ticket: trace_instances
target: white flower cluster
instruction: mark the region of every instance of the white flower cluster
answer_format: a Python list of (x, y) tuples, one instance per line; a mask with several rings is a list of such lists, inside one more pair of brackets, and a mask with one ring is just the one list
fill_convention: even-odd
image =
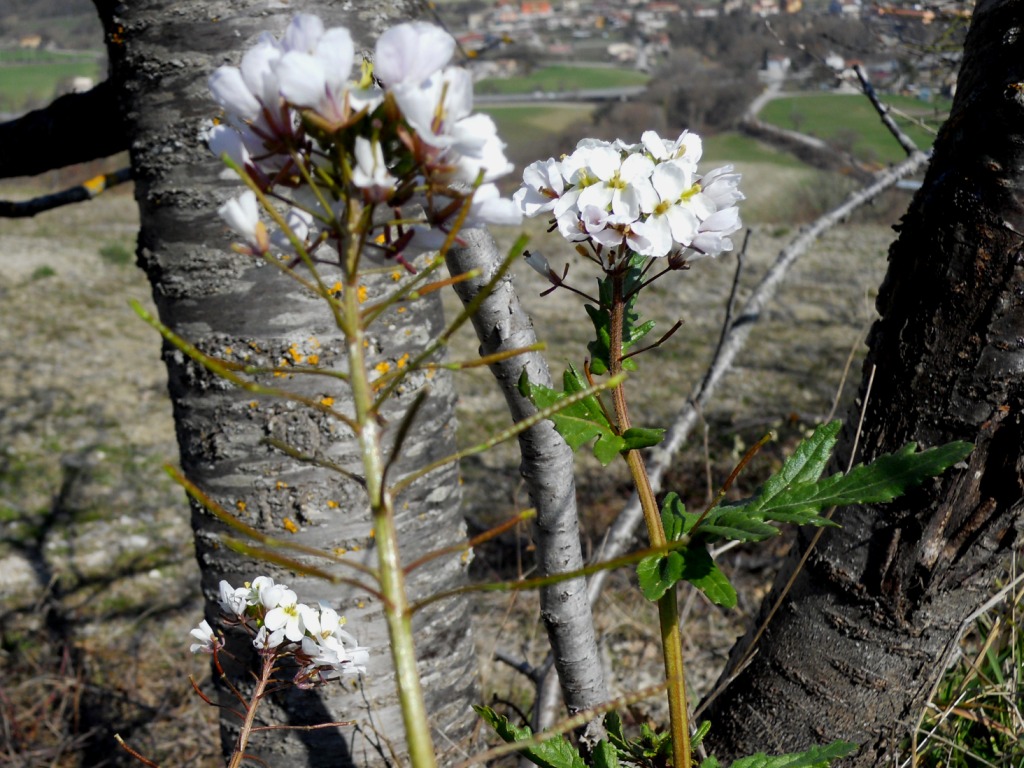
[[(209, 147), (218, 157), (225, 153), (264, 190), (272, 189), (293, 206), (287, 218), (291, 231), (310, 248), (329, 235), (346, 209), (347, 195), (366, 203), (420, 208), (426, 213), (419, 227), (387, 227), (378, 241), (388, 243), (391, 254), (399, 254), (418, 236), (421, 250), (440, 243), (460, 210), (457, 203), (473, 195), (465, 226), (488, 223), (516, 224), (522, 218), (516, 206), (500, 197), (493, 181), (512, 170), (491, 117), (473, 113), (472, 77), (467, 70), (448, 65), (456, 47), (453, 37), (439, 27), (420, 22), (401, 24), (385, 32), (376, 43), (372, 78), (366, 65), (353, 71), (356, 59), (351, 33), (343, 27), (326, 29), (318, 16), (296, 15), (279, 40), (266, 32), (243, 57), (239, 67), (221, 66), (208, 80), (213, 97), (224, 109), (226, 119), (207, 134)], [(284, 252), (292, 249), (288, 237), (267, 235), (254, 194), (250, 191), (224, 205), (218, 212), (253, 252), (266, 253), (272, 244)], [(331, 180), (310, 190), (308, 179), (325, 177)], [(294, 188), (286, 198), (280, 188)], [(433, 227), (434, 238), (424, 236)]]
[(728, 165), (701, 176), (696, 169), (703, 149), (698, 135), (684, 131), (675, 141), (662, 139), (655, 131), (646, 131), (638, 145), (584, 138), (570, 155), (531, 164), (523, 171), (524, 184), (512, 198), (527, 217), (547, 213), (552, 216), (562, 236), (572, 242), (591, 241), (608, 269), (620, 264), (631, 252), (648, 257), (677, 257), (687, 260), (715, 256), (734, 247), (729, 236), (742, 227), (736, 202), (745, 198), (738, 188), (740, 176)]
[[(335, 610), (321, 605), (315, 609), (297, 601), (296, 593), (283, 584), (276, 584), (271, 577), (261, 576), (242, 587), (234, 588), (226, 581), (220, 581), (219, 605), (227, 621), (245, 627), (253, 636), (252, 643), (259, 652), (278, 656), (293, 655), (301, 667), (296, 675), (297, 684), (306, 686), (343, 675), (363, 673), (368, 659), (367, 649), (359, 646), (355, 638), (342, 628), (346, 621)], [(223, 647), (223, 640), (205, 620), (190, 634), (197, 641), (190, 646), (191, 653), (213, 653)]]

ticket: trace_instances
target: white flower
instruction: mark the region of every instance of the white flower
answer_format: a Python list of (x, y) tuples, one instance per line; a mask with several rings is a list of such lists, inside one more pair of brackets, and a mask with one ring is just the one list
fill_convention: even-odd
[(733, 250), (733, 242), (728, 236), (742, 227), (738, 209), (734, 206), (717, 212), (709, 217), (700, 224), (698, 232), (690, 245), (694, 252), (686, 254), (688, 259), (692, 260), (708, 256), (716, 258), (720, 253)]
[(583, 164), (570, 180), (575, 181), (578, 177), (579, 182), (586, 185), (580, 193), (577, 204), (581, 210), (590, 205), (610, 211), (614, 214), (636, 220), (642, 209), (651, 209), (657, 200), (649, 179), (654, 168), (653, 162), (643, 154), (630, 154), (624, 160), (617, 150), (609, 146), (577, 150), (582, 156)]
[(203, 620), (197, 628), (191, 630), (190, 634), (199, 642), (190, 645), (190, 651), (194, 654), (200, 652), (211, 654), (222, 645), (220, 638), (216, 635), (207, 621)]
[(654, 131), (647, 131), (642, 134), (641, 143), (644, 149), (651, 154), (655, 161), (682, 161), (695, 170), (702, 154), (702, 141), (698, 135), (685, 131), (674, 141), (663, 139)]
[(394, 189), (398, 180), (388, 171), (381, 146), (379, 142), (373, 142), (363, 137), (356, 137), (354, 148), (354, 156), (356, 163), (352, 170), (352, 183), (361, 188), (371, 190), (389, 191)]
[(267, 627), (263, 626), (259, 630), (253, 640), (253, 646), (258, 650), (263, 651), (276, 649), (281, 645), (285, 638), (284, 631), (280, 629), (273, 632), (269, 631)]
[(231, 229), (242, 237), (248, 245), (260, 253), (265, 253), (269, 246), (268, 234), (264, 224), (259, 220), (259, 206), (255, 193), (251, 190), (247, 190), (237, 197), (230, 199), (218, 209), (218, 213)]
[(482, 184), (474, 192), (469, 211), (463, 225), (469, 227), (479, 226), (487, 224), (507, 226), (518, 226), (522, 220), (522, 215), (518, 206), (510, 199), (502, 198), (496, 184)]
[(281, 39), (280, 44), (285, 52), (295, 51), (310, 53), (314, 50), (324, 34), (324, 28), (322, 20), (314, 14), (300, 14), (293, 16)]
[(635, 224), (633, 229), (649, 241), (649, 248), (637, 251), (645, 256), (663, 257), (678, 246), (688, 246), (697, 231), (699, 217), (683, 203), (683, 195), (693, 187), (691, 173), (676, 163), (662, 163), (655, 168), (652, 177), (652, 184), (660, 200), (646, 219)]
[(269, 610), (264, 619), (265, 627), (272, 632), (283, 628), (284, 635), (290, 642), (299, 642), (308, 630), (312, 635), (320, 632), (319, 615), (307, 605), (297, 602), (297, 598), (294, 592), (285, 588), (275, 592), (271, 597), (277, 603), (272, 607), (268, 605)]
[(402, 85), (419, 85), (430, 78), (448, 64), (455, 50), (455, 39), (439, 27), (423, 22), (412, 22), (395, 26), (384, 32), (378, 40), (375, 49), (374, 74), (386, 86), (392, 88)]
[(246, 84), (242, 77), (241, 71), (237, 67), (221, 66), (209, 77), (208, 84), (215, 101), (223, 107), (230, 116), (245, 120), (254, 119), (260, 112), (260, 104)]
[(531, 217), (543, 212), (552, 211), (556, 203), (564, 191), (565, 187), (561, 163), (550, 157), (549, 159), (532, 163), (523, 170), (523, 185), (513, 195), (513, 199), (520, 208), (523, 214)]
[(247, 600), (250, 590), (244, 587), (238, 588), (234, 588), (225, 580), (221, 580), (219, 584), (219, 605), (222, 611), (227, 614), (238, 616), (244, 615), (247, 607)]
[[(314, 215), (300, 208), (292, 207), (285, 216), (285, 222), (292, 233), (308, 251), (312, 235), (316, 235), (316, 231), (313, 226), (314, 222)], [(271, 244), (277, 251), (288, 253), (296, 253), (296, 249), (284, 230), (274, 230), (269, 239)]]
[(311, 108), (332, 122), (345, 122), (352, 107), (357, 110), (381, 98), (380, 94), (360, 91), (353, 97), (353, 85), (349, 80), (354, 60), (354, 45), (348, 29), (339, 27), (327, 30), (319, 39), (311, 52), (294, 50), (284, 54), (277, 68), (281, 94), (284, 99), (295, 106)]
[(735, 173), (732, 164), (715, 169), (704, 175), (700, 182), (703, 192), (711, 201), (717, 210), (722, 210), (746, 198), (737, 188), (741, 178), (740, 173)]
[(237, 166), (244, 167), (249, 162), (251, 155), (246, 147), (240, 132), (234, 128), (221, 124), (213, 127), (206, 135), (208, 146), (212, 153), (219, 158), (226, 154)]

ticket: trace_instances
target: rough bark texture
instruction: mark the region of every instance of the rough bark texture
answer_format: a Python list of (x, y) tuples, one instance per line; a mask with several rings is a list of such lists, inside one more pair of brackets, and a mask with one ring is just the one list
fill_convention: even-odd
[[(298, 354), (318, 354), (322, 365), (343, 365), (341, 340), (322, 303), (276, 271), (228, 250), (229, 239), (215, 212), (219, 203), (239, 190), (238, 182), (221, 180), (222, 168), (206, 149), (200, 136), (216, 110), (207, 93), (207, 76), (221, 63), (234, 63), (263, 29), (279, 33), (296, 11), (318, 12), (329, 25), (344, 24), (364, 43), (389, 20), (409, 10), (397, 3), (342, 5), (323, 2), (179, 2), (152, 0), (119, 5), (105, 18), (130, 137), (132, 162), (141, 217), (138, 259), (150, 278), (162, 321), (207, 352), (259, 364), (277, 364)], [(272, 534), (376, 564), (369, 512), (361, 487), (338, 476), (289, 459), (260, 442), (271, 436), (358, 473), (362, 466), (353, 436), (340, 424), (280, 400), (258, 399), (221, 382), (174, 350), (165, 351), (183, 468), (193, 481), (246, 522)], [(192, 507), (204, 591), (211, 600), (222, 577), (236, 585), (264, 572), (290, 584), (305, 603), (324, 602), (347, 615), (350, 629), (373, 655), (367, 676), (312, 692), (295, 691), (268, 697), (260, 710), (263, 723), (300, 725), (354, 719), (356, 726), (312, 731), (272, 731), (259, 737), (250, 750), (269, 765), (361, 766), (403, 763), (403, 734), (380, 605), (364, 593), (289, 574), (233, 554), (217, 541), (224, 528), (202, 508)], [(474, 724), (475, 670), (467, 606), (447, 600), (416, 616), (417, 655), (440, 754), (459, 746)], [(397, 500), (396, 514), (403, 554), (407, 560), (463, 539), (456, 468), (450, 467), (417, 482)], [(447, 374), (412, 380), (386, 414), (394, 424), (419, 390), (429, 386), (430, 394), (391, 477), (453, 451), (453, 391)], [(421, 301), (404, 311), (390, 311), (371, 331), (370, 364), (396, 360), (418, 349), (441, 328), (440, 307), (435, 301)], [(464, 583), (464, 564), (457, 558), (440, 558), (414, 572), (407, 583), (413, 599)], [(348, 392), (321, 377), (272, 379), (312, 397), (333, 396), (341, 409)], [(226, 749), (233, 743), (238, 722), (226, 713), (221, 724)], [(233, 670), (239, 687), (249, 684), (244, 665)], [(387, 289), (370, 285), (369, 301)], [(224, 691), (222, 702), (235, 704)]]
[[(857, 460), (868, 460), (912, 440), (926, 447), (958, 439), (977, 444), (970, 459), (927, 487), (891, 505), (840, 509), (834, 518), (844, 527), (825, 533), (757, 647), (752, 661), (710, 706), (710, 748), (725, 758), (762, 750), (792, 750), (842, 737), (861, 745), (849, 765), (887, 765), (917, 719), (962, 632), (964, 620), (990, 593), (1021, 533), (1024, 396), (1024, 217), (1019, 200), (1024, 173), (1024, 3), (996, 0), (978, 3), (968, 38), (952, 114), (937, 139), (933, 161), (890, 252), (890, 268), (877, 302), (881, 317), (872, 332), (864, 380), (876, 366)], [(845, 466), (857, 419), (852, 413), (837, 462)], [(747, 639), (734, 649), (725, 680), (746, 652)], [(778, 579), (776, 591), (790, 575), (791, 564)], [(812, 534), (803, 533), (801, 551)]]
[[(583, 567), (576, 502), (572, 451), (547, 420), (523, 432), (518, 438), (522, 455), (521, 473), (526, 481), (532, 505), (536, 508), (535, 535), (539, 575), (548, 575), (573, 571)], [(551, 644), (554, 661), (566, 706), (572, 714), (604, 703), (608, 696), (586, 591), (587, 579), (577, 578), (540, 589), (541, 613)], [(510, 277), (504, 278), (471, 318), (481, 343), (480, 352), (482, 356), (536, 344), (537, 340), (531, 321), (520, 304)], [(465, 304), (472, 300), (493, 277), (502, 260), (492, 237), (484, 229), (464, 232), (465, 247), (451, 249), (447, 261), (453, 275), (479, 269), (481, 277), (456, 284), (456, 291)], [(537, 410), (518, 390), (518, 380), (525, 369), (532, 382), (552, 387), (551, 376), (542, 354), (533, 351), (491, 365), (491, 370), (500, 385), (515, 423), (534, 414)], [(551, 724), (543, 720), (533, 725), (544, 727)]]

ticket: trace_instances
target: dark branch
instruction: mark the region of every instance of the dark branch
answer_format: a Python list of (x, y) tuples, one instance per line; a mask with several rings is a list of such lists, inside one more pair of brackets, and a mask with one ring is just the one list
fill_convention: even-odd
[(92, 199), (112, 187), (132, 179), (131, 168), (123, 168), (115, 172), (94, 177), (74, 187), (55, 193), (23, 201), (14, 202), (0, 200), (0, 218), (10, 218), (31, 217), (42, 212), (65, 205)]
[(0, 146), (17, 150), (0, 152), (0, 178), (37, 175), (43, 172), (112, 155), (127, 149), (129, 143), (125, 123), (121, 115), (115, 86), (108, 79), (85, 93), (68, 94), (57, 99), (45, 108), (33, 111), (11, 121), (0, 124)]

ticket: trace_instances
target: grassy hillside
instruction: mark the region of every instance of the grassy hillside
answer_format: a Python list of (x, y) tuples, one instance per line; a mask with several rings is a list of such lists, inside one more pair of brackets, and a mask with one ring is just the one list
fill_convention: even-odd
[[(867, 99), (858, 94), (828, 94), (799, 95), (772, 100), (761, 112), (761, 119), (783, 128), (795, 130), (825, 139), (850, 148), (858, 157), (881, 162), (893, 162), (902, 159), (905, 154), (888, 132)], [(928, 128), (937, 129), (948, 113), (949, 101), (930, 103), (907, 97), (885, 96), (884, 101), (904, 115), (894, 112), (893, 116), (904, 131), (924, 150), (933, 142), (933, 134), (913, 122), (910, 118), (922, 121)]]
[(537, 69), (528, 75), (508, 78), (490, 78), (480, 81), (475, 88), (478, 93), (532, 93), (536, 91), (553, 92), (600, 88), (624, 87), (642, 85), (648, 81), (648, 75), (634, 70), (602, 67), (580, 67), (560, 65), (553, 65)]
[(0, 50), (0, 112), (18, 112), (45, 104), (52, 99), (58, 86), (76, 76), (85, 76), (97, 81), (106, 76), (105, 54), (99, 50), (94, 53), (75, 53), (44, 51)]

